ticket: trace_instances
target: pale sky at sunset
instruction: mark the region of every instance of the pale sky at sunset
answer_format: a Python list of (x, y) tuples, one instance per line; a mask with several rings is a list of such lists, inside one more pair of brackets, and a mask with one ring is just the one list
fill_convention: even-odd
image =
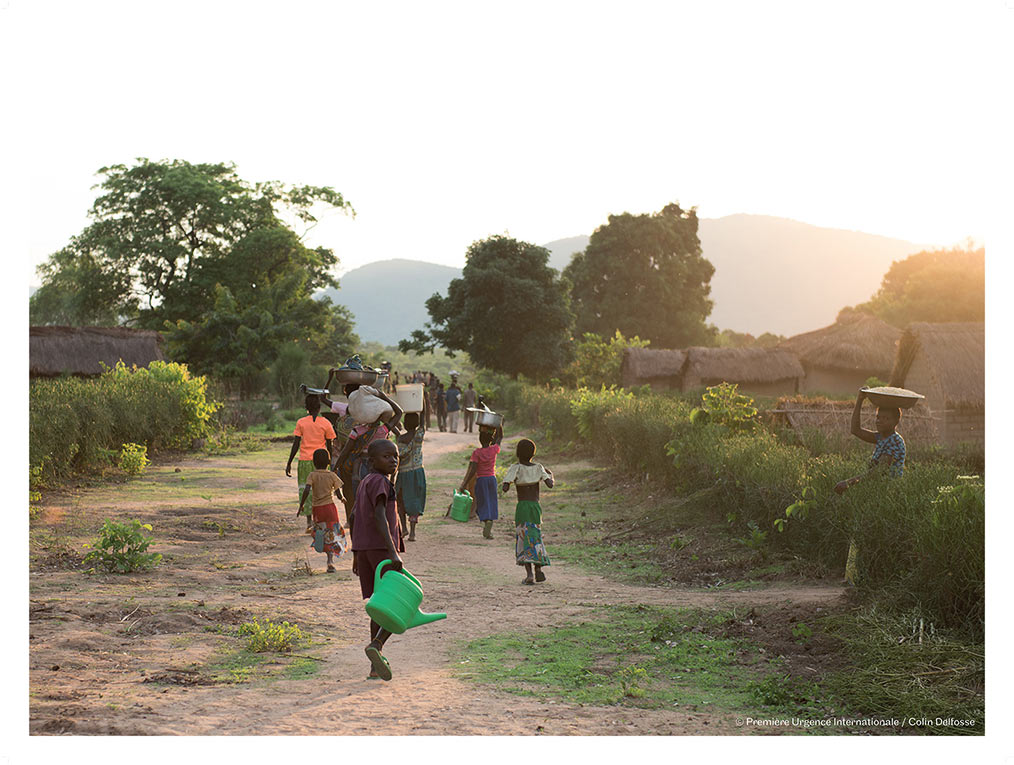
[(654, 211), (675, 200), (709, 218), (747, 211), (946, 246), (984, 233), (984, 172), (990, 158), (981, 134), (981, 111), (986, 95), (984, 38), (1003, 3), (289, 3), (62, 3), (3, 0), (0, 15), (27, 107), (20, 112), (21, 145), (30, 167), (26, 279), (37, 284), (32, 268), (84, 227), (98, 167), (140, 157), (235, 162), (242, 178), (335, 186), (359, 211), (355, 221), (337, 215), (317, 226), (307, 241), (335, 249), (345, 270), (379, 259), (401, 256), (459, 266), (471, 241), (502, 231), (535, 243), (591, 232), (611, 213)]

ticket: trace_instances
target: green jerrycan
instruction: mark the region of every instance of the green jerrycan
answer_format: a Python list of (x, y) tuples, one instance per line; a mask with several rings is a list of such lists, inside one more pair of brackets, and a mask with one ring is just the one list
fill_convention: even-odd
[(452, 502), (451, 513), (451, 518), (457, 521), (466, 522), (469, 520), (473, 500), (471, 496), (468, 492), (460, 493), (455, 490)]
[(445, 618), (447, 613), (424, 613), (418, 610), (424, 595), (419, 581), (406, 570), (399, 571), (389, 571), (382, 577), (383, 570), (392, 560), (386, 559), (378, 565), (375, 574), (374, 593), (364, 607), (372, 620), (388, 631), (397, 634), (403, 634), (407, 629)]

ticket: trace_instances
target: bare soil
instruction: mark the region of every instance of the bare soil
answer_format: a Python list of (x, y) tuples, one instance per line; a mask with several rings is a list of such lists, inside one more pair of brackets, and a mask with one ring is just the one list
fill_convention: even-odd
[[(510, 695), (456, 677), (459, 643), (502, 631), (542, 630), (586, 616), (593, 606), (636, 603), (756, 611), (726, 629), (736, 636), (756, 637), (765, 619), (782, 619), (774, 632), (785, 634), (795, 617), (838, 603), (841, 588), (829, 584), (767, 583), (760, 590), (730, 591), (632, 585), (557, 562), (547, 570), (548, 581), (534, 587), (521, 585), (522, 570), (514, 564), (512, 514), (504, 500), (492, 540), (482, 540), (480, 523), (458, 524), (442, 517), (452, 490), (464, 472), (466, 458), (451, 459), (475, 443), (475, 435), (429, 432), (424, 443), (430, 497), (414, 543), (407, 543), (406, 565), (425, 584), (424, 610), (447, 612), (448, 618), (392, 638), (385, 651), (395, 674), (393, 681), (367, 680), (368, 621), (350, 560), (340, 560), (338, 574), (324, 574), (324, 556), (309, 550), (301, 519), (295, 518), (296, 481), (283, 475), (288, 444), (272, 445), (268, 451), (213, 459), (191, 459), (157, 467), (133, 482), (44, 497), (43, 514), (33, 527), (30, 584), (30, 733), (35, 734), (212, 735), (488, 735), (687, 735), (740, 733), (733, 717), (716, 710), (654, 710), (583, 706)], [(81, 560), (104, 517), (150, 522), (163, 563), (151, 572), (122, 575), (89, 572)], [(239, 643), (230, 630), (254, 617), (296, 623), (314, 639), (291, 658), (265, 654), (248, 675), (229, 669)], [(583, 466), (553, 463), (559, 482)], [(396, 721), (381, 712), (393, 705), (400, 710)], [(552, 555), (552, 522), (546, 525), (546, 541)]]

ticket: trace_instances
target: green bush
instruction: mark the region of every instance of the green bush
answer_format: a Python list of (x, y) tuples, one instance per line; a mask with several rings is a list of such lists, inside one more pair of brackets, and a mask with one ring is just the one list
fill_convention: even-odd
[(194, 440), (209, 434), (212, 415), (220, 405), (207, 399), (205, 377), (191, 377), (185, 365), (156, 361), (145, 368), (127, 367), (121, 362), (95, 379), (66, 378), (34, 381), (30, 387), (30, 465), (40, 465), (47, 458), (43, 473), (50, 477), (83, 471), (108, 462), (107, 453), (125, 443), (144, 444), (151, 455), (161, 450), (189, 448)]
[(238, 630), (239, 634), (247, 637), (246, 648), (252, 652), (285, 652), (290, 651), (293, 646), (306, 638), (297, 625), (284, 621), (279, 624), (274, 623), (269, 620), (263, 623), (255, 618), (252, 622), (248, 622), (241, 625)]
[(85, 563), (96, 563), (109, 571), (124, 573), (148, 569), (158, 564), (162, 558), (161, 554), (145, 552), (153, 540), (144, 535), (142, 531), (152, 531), (152, 526), (134, 519), (129, 524), (116, 522), (106, 519), (102, 526), (98, 540), (92, 545), (92, 549), (84, 558)]
[(957, 463), (952, 452), (913, 449), (902, 479), (873, 475), (840, 496), (833, 491), (837, 481), (866, 472), (870, 452), (860, 443), (839, 451), (801, 446), (796, 439), (760, 426), (751, 400), (729, 386), (715, 386), (696, 399), (604, 388), (597, 391), (539, 387), (500, 377), (484, 379), (485, 389), (498, 398), (497, 407), (524, 424), (544, 428), (548, 436), (564, 443), (579, 438), (597, 455), (630, 472), (649, 473), (652, 478), (686, 494), (707, 490), (709, 506), (719, 519), (735, 518), (734, 533), (750, 548), (764, 555), (772, 545), (836, 570), (843, 570), (850, 538), (859, 548), (860, 593), (902, 607), (917, 607), (944, 626), (981, 630), (984, 610), (983, 589), (984, 514), (981, 480), (960, 480), (966, 466), (977, 458), (973, 449)]
[(121, 469), (129, 475), (140, 475), (151, 462), (147, 457), (147, 447), (143, 445), (134, 443), (124, 443), (120, 454), (118, 464)]

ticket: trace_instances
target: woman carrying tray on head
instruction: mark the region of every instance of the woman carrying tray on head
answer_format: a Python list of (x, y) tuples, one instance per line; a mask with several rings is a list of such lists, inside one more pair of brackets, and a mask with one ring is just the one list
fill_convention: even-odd
[[(840, 481), (835, 487), (835, 491), (840, 495), (862, 480), (886, 469), (891, 479), (903, 476), (906, 455), (906, 447), (902, 436), (895, 430), (901, 419), (901, 408), (878, 405), (875, 423), (876, 431), (865, 430), (861, 425), (861, 412), (863, 403), (867, 396), (867, 388), (859, 391), (852, 415), (850, 433), (868, 443), (875, 444), (875, 449), (870, 459), (866, 473)], [(845, 571), (845, 582), (854, 586), (857, 576), (857, 547), (854, 541), (850, 540)]]

